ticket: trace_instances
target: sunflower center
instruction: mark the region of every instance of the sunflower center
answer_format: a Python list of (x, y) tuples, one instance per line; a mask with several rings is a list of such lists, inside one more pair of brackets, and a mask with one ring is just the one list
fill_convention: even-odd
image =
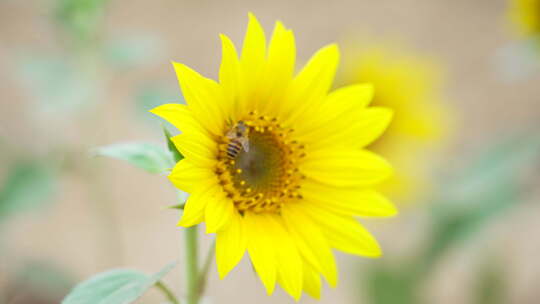
[(248, 143), (249, 146), (248, 151), (240, 150), (231, 169), (238, 173), (235, 177), (240, 181), (244, 180), (255, 189), (263, 189), (271, 185), (271, 183), (279, 179), (279, 173), (283, 156), (279, 144), (272, 134), (252, 131)]
[(248, 210), (259, 213), (266, 212), (276, 213), (280, 211), (282, 204), (288, 201), (300, 199), (301, 195), (297, 192), (300, 187), (299, 182), (303, 177), (297, 169), (298, 160), (305, 156), (304, 146), (291, 138), (294, 132), (292, 128), (286, 128), (277, 123), (277, 119), (259, 115), (255, 112), (251, 112), (248, 118), (238, 122), (222, 137), (218, 157), (218, 164), (216, 170), (220, 183), (227, 194), (233, 201), (237, 209), (242, 213)]

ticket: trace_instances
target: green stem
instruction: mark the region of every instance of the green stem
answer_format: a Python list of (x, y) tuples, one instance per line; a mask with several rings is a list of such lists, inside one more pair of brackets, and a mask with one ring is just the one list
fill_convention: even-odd
[(173, 293), (171, 291), (163, 282), (159, 281), (155, 284), (155, 287), (159, 289), (164, 295), (168, 301), (169, 302), (173, 304), (180, 304), (180, 303)]
[(206, 284), (209, 270), (212, 263), (211, 263), (215, 253), (215, 241), (214, 241), (209, 249), (202, 268), (199, 273), (198, 278), (198, 295), (200, 298), (203, 294), (206, 287)]
[(186, 270), (187, 290), (187, 304), (198, 304), (198, 298), (199, 300), (198, 291), (198, 269), (197, 246), (197, 226), (193, 226), (185, 229)]

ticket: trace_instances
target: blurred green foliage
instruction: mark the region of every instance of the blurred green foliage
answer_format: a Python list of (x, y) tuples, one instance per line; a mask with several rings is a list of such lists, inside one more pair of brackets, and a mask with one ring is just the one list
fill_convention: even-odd
[(503, 80), (512, 82), (513, 81), (523, 80), (540, 72), (540, 36), (533, 37), (535, 36), (512, 43), (500, 48), (496, 54), (496, 57), (494, 58), (495, 66), (498, 72), (497, 75), (501, 77)]
[(383, 263), (376, 266), (369, 267), (368, 271), (366, 275), (366, 279), (364, 287), (367, 292), (367, 296), (370, 300), (370, 303), (385, 304), (412, 304), (421, 303), (417, 291), (419, 284), (419, 278), (416, 274), (416, 271), (407, 267), (407, 265), (400, 267), (395, 267)]
[(61, 26), (70, 36), (78, 44), (82, 46), (87, 46), (92, 43), (96, 43), (99, 28), (102, 24), (103, 19), (105, 15), (105, 7), (108, 2), (107, 0), (58, 0), (55, 11), (56, 20)]
[(474, 287), (473, 300), (475, 304), (502, 304), (509, 303), (507, 292), (507, 283), (505, 279), (506, 277), (501, 265), (503, 265), (499, 259), (489, 258), (485, 261), (481, 262), (477, 271), (477, 276), (475, 279), (476, 283)]
[(48, 56), (44, 55), (36, 56), (28, 54), (23, 57), (20, 61), (19, 68), (20, 77), (32, 100), (38, 107), (30, 109), (47, 114), (56, 114), (60, 111), (75, 111), (80, 109), (84, 106), (98, 100), (96, 97), (97, 92), (96, 83), (92, 82), (85, 74), (78, 71), (72, 63), (64, 58), (56, 56)]
[(52, 197), (57, 188), (56, 173), (48, 164), (37, 160), (19, 160), (10, 165), (7, 171), (6, 179), (0, 189), (0, 221), (10, 216), (24, 211), (37, 210), (44, 205), (52, 202)]
[[(37, 120), (35, 115), (48, 114), (58, 122), (58, 117), (80, 121), (92, 119), (101, 113), (100, 102), (111, 102), (109, 83), (130, 68), (139, 67), (157, 56), (163, 47), (160, 39), (156, 36), (138, 33), (116, 37), (110, 37), (119, 33), (104, 31), (108, 0), (51, 0), (50, 16), (57, 39), (53, 43), (54, 49), (15, 50), (12, 56), (16, 61), (17, 75), (30, 102), (23, 117), (28, 117), (30, 122), (47, 131), (47, 120)], [(54, 195), (58, 189), (61, 169), (67, 169), (72, 174), (77, 174), (87, 181), (87, 186), (103, 205), (103, 216), (107, 233), (105, 244), (97, 250), (105, 250), (109, 247), (117, 252), (115, 245), (114, 219), (108, 210), (106, 189), (101, 188), (100, 183), (91, 181), (100, 179), (99, 166), (92, 166), (92, 170), (86, 170), (86, 166), (81, 166), (77, 172), (66, 167), (66, 157), (76, 163), (82, 160), (72, 151), (80, 151), (82, 143), (55, 141), (55, 146), (45, 153), (64, 163), (53, 162), (29, 154), (23, 159), (12, 151), (28, 151), (32, 147), (18, 147), (18, 141), (4, 141), (0, 139), (0, 155), (2, 164), (6, 164), (0, 180), (0, 223), (22, 212), (40, 210), (54, 201)], [(65, 295), (67, 285), (72, 283), (60, 271), (44, 263), (32, 263), (28, 268), (24, 261), (18, 260), (13, 267), (21, 272), (11, 274), (8, 278), (14, 286), (8, 287), (0, 286), (0, 303), (4, 299), (3, 294), (10, 289), (29, 287), (22, 293), (34, 294), (29, 288), (58, 291)], [(149, 172), (164, 172), (173, 166), (173, 156), (166, 149), (149, 144), (129, 144), (111, 146), (100, 149), (96, 153), (125, 160)], [(139, 87), (150, 88), (154, 90), (142, 97), (143, 103), (149, 100), (157, 104), (156, 96), (172, 100), (178, 93), (166, 89), (141, 83)], [(85, 123), (76, 124), (77, 132), (85, 133)], [(8, 254), (10, 244), (2, 244), (4, 256)], [(145, 111), (147, 117), (152, 116)]]
[[(468, 162), (466, 166), (440, 182), (441, 187), (430, 203), (432, 207), (428, 214), (430, 221), (427, 230), (429, 234), (422, 247), (408, 259), (392, 262), (387, 261), (381, 264), (374, 264), (366, 274), (365, 288), (370, 304), (390, 304), (399, 303), (411, 304), (430, 303), (421, 297), (424, 284), (444, 256), (462, 242), (473, 237), (492, 221), (512, 208), (524, 202), (530, 186), (524, 180), (531, 171), (537, 175), (540, 161), (540, 138), (531, 131), (504, 140), (500, 139)], [(474, 304), (500, 303), (505, 288), (500, 269), (494, 263), (480, 270), (474, 300)]]
[[(11, 298), (18, 298), (26, 294), (32, 297), (36, 297), (43, 300), (51, 300), (51, 302), (47, 301), (46, 303), (51, 303), (60, 300), (72, 287), (75, 281), (75, 277), (63, 268), (48, 261), (40, 260), (28, 260), (23, 262), (21, 268), (14, 274), (10, 278), (8, 291)], [(20, 301), (15, 302), (20, 304)]]
[[(468, 161), (468, 165), (456, 172), (450, 177), (442, 181), (441, 186), (438, 192), (440, 193), (437, 199), (446, 201), (446, 204), (459, 208), (465, 208), (473, 206), (477, 203), (473, 199), (482, 197), (500, 186), (509, 182), (515, 183), (519, 176), (528, 166), (539, 162), (540, 138), (532, 132), (527, 132), (524, 134), (516, 134), (507, 138), (501, 136), (493, 144), (484, 146), (478, 153), (476, 157)], [(441, 207), (446, 208), (444, 203), (434, 204), (435, 208)]]
[(425, 260), (427, 265), (437, 260), (457, 242), (464, 240), (471, 236), (491, 220), (511, 208), (523, 202), (523, 195), (528, 193), (523, 181), (527, 170), (531, 170), (531, 166), (540, 163), (540, 137), (520, 134), (506, 140), (499, 140), (469, 162), (468, 166), (455, 173), (451, 178), (440, 183), (443, 188), (438, 191), (439, 195), (432, 202), (433, 208), (431, 218), (432, 234), (424, 254), (421, 259)]
[(107, 81), (123, 69), (135, 67), (149, 62), (158, 55), (163, 47), (160, 39), (152, 35), (139, 33), (126, 35), (116, 38), (110, 38), (105, 35), (103, 27), (106, 8), (108, 4), (108, 0), (56, 0), (53, 12), (53, 18), (59, 26), (59, 33), (66, 34), (58, 40), (58, 45), (62, 47), (57, 54), (45, 53), (41, 50), (37, 50), (31, 53), (24, 53), (18, 64), (20, 77), (30, 96), (38, 105), (38, 109), (42, 112), (55, 114), (59, 111), (72, 111), (85, 109), (85, 106), (97, 104), (101, 101), (107, 100), (106, 91)]
[(457, 243), (473, 236), (481, 228), (498, 215), (510, 208), (523, 201), (519, 198), (521, 193), (513, 182), (509, 181), (508, 183), (501, 184), (485, 194), (480, 200), (480, 202), (471, 202), (476, 207), (464, 210), (454, 210), (451, 208), (445, 208), (446, 212), (440, 211), (432, 216), (432, 223), (431, 236), (426, 249), (424, 253), (421, 257), (424, 269), (430, 269), (436, 261), (437, 261)]
[(129, 304), (141, 297), (145, 292), (157, 283), (170, 271), (176, 266), (177, 262), (173, 262), (164, 267), (161, 271), (153, 275), (148, 275), (140, 271), (125, 269), (117, 269), (98, 274), (79, 284), (70, 292), (62, 302), (62, 304)]
[(135, 67), (148, 62), (153, 58), (157, 57), (163, 48), (162, 41), (156, 37), (148, 34), (141, 34), (139, 33), (135, 35), (132, 34), (126, 37), (119, 37), (107, 42), (103, 47), (103, 54), (102, 54), (104, 62), (118, 69), (127, 69)]

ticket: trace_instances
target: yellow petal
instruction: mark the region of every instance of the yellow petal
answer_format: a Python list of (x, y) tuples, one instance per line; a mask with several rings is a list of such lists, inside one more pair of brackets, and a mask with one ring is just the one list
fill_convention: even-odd
[(292, 93), (298, 95), (295, 97), (302, 97), (309, 100), (325, 97), (332, 84), (339, 61), (339, 50), (336, 44), (332, 44), (322, 48), (315, 53), (305, 66), (295, 78), (293, 86), (294, 91)]
[(341, 138), (345, 139), (348, 138), (347, 144), (349, 143), (355, 147), (364, 147), (370, 144), (381, 136), (390, 124), (393, 116), (393, 112), (391, 109), (380, 107), (370, 107), (360, 114), (355, 123), (351, 124), (350, 128), (343, 133)]
[(192, 193), (201, 188), (205, 188), (207, 185), (216, 183), (216, 179), (211, 167), (206, 168), (206, 167), (197, 166), (188, 159), (183, 159), (177, 163), (171, 172), (168, 177), (174, 186), (189, 193)]
[(266, 40), (264, 31), (262, 27), (257, 19), (252, 13), (248, 13), (249, 20), (248, 25), (243, 44), (241, 61), (243, 65), (252, 67), (257, 66), (261, 66), (264, 62), (266, 55)]
[(303, 274), (303, 289), (312, 297), (316, 299), (320, 299), (321, 285), (321, 281), (320, 276), (317, 272), (313, 270), (311, 266), (306, 263), (304, 263)]
[(373, 153), (365, 150), (348, 149), (336, 147), (326, 147), (328, 148), (315, 151), (309, 151), (304, 162), (301, 165), (300, 170), (308, 177), (324, 184), (340, 187), (365, 186), (376, 185), (390, 176), (392, 172), (392, 168), (384, 159)]
[(356, 122), (365, 108), (373, 98), (374, 90), (372, 84), (355, 84), (337, 89), (329, 94), (322, 103), (319, 110), (315, 111), (311, 115), (303, 117), (302, 122), (295, 125), (300, 141), (308, 141), (312, 138), (319, 140), (323, 140), (326, 146), (330, 140), (336, 142), (333, 138), (347, 129), (350, 128), (351, 124)]
[(269, 222), (271, 226), (274, 247), (276, 248), (277, 275), (277, 279), (282, 288), (296, 300), (298, 301), (301, 295), (302, 289), (303, 274), (302, 273), (302, 260), (300, 256), (293, 240), (287, 231), (286, 231), (282, 222), (277, 215), (271, 215)]
[(315, 220), (320, 225), (321, 229), (326, 236), (332, 247), (347, 253), (369, 257), (379, 257), (381, 254), (381, 250), (377, 242), (373, 236), (354, 219), (350, 216), (343, 216), (312, 205), (304, 204), (298, 204), (299, 208)]
[(205, 212), (206, 232), (209, 233), (214, 233), (219, 231), (222, 227), (228, 223), (232, 216), (234, 211), (234, 207), (233, 202), (224, 195), (222, 190), (218, 195), (216, 195), (214, 199), (210, 200), (207, 204)]
[(365, 83), (361, 84), (355, 84), (342, 87), (335, 90), (330, 93), (327, 97), (323, 105), (325, 109), (339, 108), (338, 112), (343, 113), (350, 109), (357, 108), (365, 108), (372, 101), (374, 94), (374, 88), (372, 84)]
[(217, 83), (210, 79), (204, 77), (190, 68), (180, 63), (172, 62), (180, 84), (182, 93), (189, 107), (198, 121), (202, 125), (211, 133), (217, 135), (222, 135), (225, 121), (225, 114), (220, 107), (225, 101), (223, 97), (223, 92)]
[(291, 81), (294, 71), (296, 51), (294, 35), (291, 30), (287, 30), (280, 21), (277, 21), (274, 30), (270, 43), (268, 54), (268, 60), (264, 72), (264, 81), (259, 84), (258, 89), (258, 108), (262, 111), (267, 111), (270, 115), (275, 115), (279, 114), (279, 108), (283, 103), (284, 95)]
[(281, 112), (286, 118), (288, 123), (292, 123), (309, 108), (317, 108), (315, 105), (322, 102), (331, 86), (333, 81), (339, 60), (339, 51), (337, 45), (333, 44), (324, 47), (315, 53), (306, 65), (293, 80), (290, 90), (287, 95), (282, 107)]
[(181, 152), (184, 157), (197, 164), (211, 166), (215, 163), (217, 152), (217, 147), (216, 143), (212, 140), (202, 135), (198, 132), (192, 132), (190, 133), (183, 133), (179, 135), (172, 137), (171, 139), (177, 149)]
[(267, 72), (273, 73), (270, 76), (276, 80), (279, 79), (284, 80), (291, 79), (294, 71), (296, 51), (294, 35), (291, 30), (287, 30), (281, 22), (277, 20), (270, 43), (268, 54), (268, 67)]
[(163, 104), (149, 111), (159, 116), (166, 120), (183, 132), (199, 132), (207, 136), (208, 134), (199, 122), (194, 118), (193, 114), (186, 105), (180, 104)]
[(371, 189), (347, 188), (341, 188), (329, 186), (312, 181), (306, 181), (302, 186), (300, 192), (304, 198), (307, 204), (314, 204), (322, 208), (326, 208), (332, 211), (346, 215), (352, 215), (372, 217), (384, 217), (393, 216), (398, 212), (391, 202), (379, 193)]
[[(370, 144), (381, 136), (385, 131), (391, 122), (393, 115), (393, 111), (387, 108), (377, 107), (370, 107), (365, 109), (352, 109), (331, 120), (327, 121), (324, 126), (319, 127), (315, 132), (309, 133), (298, 139), (310, 144), (312, 149), (324, 148), (337, 145), (348, 147), (362, 148)], [(332, 110), (328, 109), (324, 112), (329, 114), (327, 115), (332, 115)], [(310, 139), (315, 137), (317, 140)]]
[(298, 204), (284, 204), (282, 211), (283, 219), (300, 252), (306, 261), (315, 269), (323, 274), (331, 286), (337, 285), (337, 269), (333, 254), (326, 238), (315, 223), (299, 209)]
[(269, 295), (273, 293), (277, 276), (276, 251), (275, 245), (272, 241), (272, 226), (267, 215), (261, 214), (255, 214), (251, 212), (247, 212), (244, 216), (245, 229), (248, 239), (248, 252), (253, 265), (257, 273), (264, 285)]
[(222, 59), (219, 74), (220, 83), (223, 89), (227, 104), (229, 104), (229, 108), (227, 112), (231, 112), (232, 120), (234, 121), (238, 120), (239, 111), (238, 106), (235, 102), (235, 100), (240, 99), (244, 100), (245, 99), (243, 90), (241, 68), (237, 52), (235, 47), (231, 40), (226, 35), (220, 34), (222, 45)]
[(246, 106), (254, 101), (251, 95), (255, 93), (257, 88), (257, 85), (262, 78), (266, 59), (266, 40), (264, 31), (256, 17), (251, 13), (249, 13), (249, 20), (247, 29), (243, 44), (241, 59), (242, 74), (244, 75), (246, 100), (239, 99), (240, 107), (245, 108)]
[(234, 211), (228, 225), (217, 233), (216, 240), (216, 261), (219, 275), (222, 280), (239, 262), (243, 256), (247, 246), (247, 238), (243, 226), (243, 218), (235, 211)]
[[(319, 125), (322, 120), (322, 126), (333, 131), (330, 132), (342, 131), (344, 127), (350, 126), (350, 123), (359, 119), (354, 115), (359, 115), (373, 99), (374, 91), (373, 85), (369, 84), (356, 84), (339, 88), (328, 95), (323, 102), (318, 113)], [(335, 130), (334, 126), (338, 126), (342, 129)]]
[(193, 192), (187, 199), (181, 219), (178, 224), (178, 226), (188, 227), (196, 225), (200, 223), (204, 220), (204, 211), (207, 204), (209, 200), (217, 190), (214, 186), (206, 189)]

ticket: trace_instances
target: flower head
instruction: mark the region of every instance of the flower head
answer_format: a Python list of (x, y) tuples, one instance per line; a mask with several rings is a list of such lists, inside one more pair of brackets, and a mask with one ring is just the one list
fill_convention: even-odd
[(510, 0), (510, 7), (508, 13), (509, 18), (518, 32), (524, 36), (529, 36), (540, 35), (540, 0)]
[(416, 200), (430, 188), (429, 175), (430, 167), (433, 163), (426, 152), (440, 146), (447, 141), (453, 116), (450, 108), (445, 105), (444, 99), (441, 95), (441, 80), (439, 68), (434, 62), (408, 51), (402, 46), (389, 43), (373, 43), (371, 38), (371, 42), (358, 46), (351, 44), (347, 50), (347, 65), (341, 78), (343, 83), (367, 82), (372, 83), (376, 89), (371, 105), (388, 107), (394, 110), (394, 118), (383, 135), (367, 147), (386, 158), (395, 166), (395, 174), (379, 186), (379, 190), (401, 201), (409, 201)]
[(367, 107), (373, 95), (372, 86), (364, 84), (350, 85), (329, 93), (339, 59), (339, 51), (335, 44), (320, 49), (299, 73), (294, 74), (296, 49), (293, 32), (277, 22), (268, 46), (264, 32), (256, 18), (251, 14), (240, 58), (228, 36), (222, 35), (222, 58), (218, 82), (204, 77), (181, 63), (173, 63), (187, 104), (165, 104), (152, 111), (169, 121), (183, 132), (171, 139), (185, 157), (176, 165), (169, 177), (174, 185), (190, 194), (179, 225), (188, 227), (205, 221), (207, 233), (216, 233), (216, 256), (218, 271), (222, 279), (241, 260), (246, 250), (257, 273), (270, 295), (277, 282), (297, 300), (303, 290), (314, 297), (319, 297), (322, 274), (332, 287), (337, 283), (337, 272), (332, 249), (369, 257), (378, 257), (381, 251), (375, 239), (355, 220), (354, 216), (390, 216), (396, 213), (395, 207), (371, 188), (391, 175), (391, 168), (385, 160), (364, 149), (382, 133), (390, 121), (392, 111), (381, 107)]

